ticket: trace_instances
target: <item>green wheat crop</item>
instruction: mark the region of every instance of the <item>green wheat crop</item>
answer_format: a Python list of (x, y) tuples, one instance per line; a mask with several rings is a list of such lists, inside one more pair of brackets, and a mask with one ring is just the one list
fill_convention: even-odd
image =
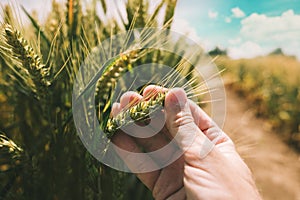
[[(136, 77), (133, 70), (146, 63), (156, 63), (169, 66), (178, 73), (165, 74), (159, 75), (159, 66), (153, 66), (144, 70), (146, 75), (156, 75), (148, 78), (152, 80), (135, 90), (140, 93), (147, 84), (157, 84), (165, 88), (182, 87), (187, 91), (189, 98), (195, 98), (199, 103), (203, 102), (203, 95), (209, 91), (202, 79), (196, 72), (195, 68), (203, 62), (203, 52), (198, 52), (194, 55), (181, 45), (180, 38), (170, 49), (182, 49), (183, 57), (158, 49), (163, 45), (167, 45), (170, 39), (168, 30), (172, 25), (176, 2), (172, 0), (159, 0), (152, 13), (149, 12), (149, 0), (130, 0), (123, 2), (125, 10), (116, 3), (115, 8), (120, 15), (111, 17), (107, 14), (110, 8), (105, 0), (92, 0), (90, 5), (78, 0), (67, 0), (62, 4), (53, 0), (51, 10), (45, 22), (40, 22), (37, 17), (23, 8), (19, 9), (13, 6), (5, 6), (1, 4), (3, 8), (0, 30), (0, 111), (9, 110), (0, 114), (0, 129), (9, 137), (1, 136), (0, 141), (0, 199), (152, 199), (151, 193), (133, 175), (116, 171), (102, 164), (89, 154), (78, 137), (73, 120), (72, 99), (73, 87), (81, 67), (94, 50), (100, 46), (105, 39), (125, 31), (129, 33), (124, 43), (118, 45), (118, 38), (114, 41), (120, 48), (111, 45), (105, 55), (111, 55), (112, 59), (108, 60), (104, 65), (87, 72), (92, 75), (91, 84), (96, 86), (94, 92), (97, 117), (103, 130), (111, 137), (120, 127), (137, 120), (146, 119), (151, 113), (155, 112), (157, 106), (163, 105), (165, 93), (151, 95), (150, 101), (142, 101), (134, 105), (130, 105), (114, 118), (110, 117), (111, 106), (124, 92), (134, 89)], [(140, 37), (142, 41), (139, 48), (130, 46), (128, 41), (135, 40), (132, 30), (136, 28), (141, 28)], [(30, 21), (30, 25), (21, 25), (18, 18), (20, 11), (24, 13)], [(164, 33), (152, 33), (146, 30), (151, 27), (160, 28)], [(81, 94), (90, 93), (90, 85), (86, 84), (84, 88), (80, 88)], [(83, 121), (90, 117), (90, 108), (87, 108)], [(126, 78), (122, 78), (126, 73), (133, 81), (128, 82)], [(187, 62), (184, 57), (191, 58), (194, 64)], [(153, 49), (146, 49), (151, 45), (159, 48)], [(97, 7), (102, 9), (102, 14), (98, 14)], [(114, 92), (115, 88), (119, 88), (118, 92)], [(122, 15), (121, 12), (126, 12), (126, 16)]]

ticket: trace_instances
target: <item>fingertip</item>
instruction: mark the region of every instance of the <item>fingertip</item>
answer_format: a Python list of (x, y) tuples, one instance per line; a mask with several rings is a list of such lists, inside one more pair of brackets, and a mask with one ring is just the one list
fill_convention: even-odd
[(204, 136), (200, 129), (196, 125), (189, 107), (187, 96), (185, 92), (182, 88), (175, 88), (170, 90), (167, 94), (165, 99), (166, 121), (166, 125), (171, 135), (175, 138), (181, 149), (185, 150), (189, 149), (192, 144), (193, 144), (195, 139), (197, 135), (204, 139)]
[(111, 111), (111, 114), (113, 117), (117, 117), (116, 116), (121, 110), (121, 104), (119, 103), (113, 103)]
[(137, 93), (132, 91), (129, 91), (125, 93), (121, 96), (120, 101), (121, 108), (127, 107), (127, 106), (136, 104), (138, 101), (142, 99), (142, 96)]
[(166, 109), (170, 111), (177, 112), (183, 109), (187, 102), (188, 101), (187, 96), (185, 92), (182, 88), (173, 88), (175, 89), (171, 89), (167, 94), (165, 100), (165, 105)]
[(162, 92), (166, 92), (167, 90), (167, 89), (160, 86), (154, 85), (150, 85), (146, 87), (143, 91), (143, 97), (147, 100), (152, 97), (156, 95), (157, 93)]

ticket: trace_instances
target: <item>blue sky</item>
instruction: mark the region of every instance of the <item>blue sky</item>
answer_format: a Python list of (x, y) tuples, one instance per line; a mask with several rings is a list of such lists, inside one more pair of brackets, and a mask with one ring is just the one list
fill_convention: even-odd
[[(248, 58), (267, 54), (277, 47), (281, 47), (286, 54), (297, 55), (300, 60), (300, 0), (178, 0), (178, 4), (175, 15), (175, 23), (173, 27), (176, 31), (184, 33), (188, 32), (190, 37), (196, 40), (203, 45), (206, 50), (210, 50), (216, 46), (227, 49), (230, 56), (234, 58), (239, 58), (244, 57)], [(35, 9), (38, 11), (43, 10), (41, 18), (45, 17), (47, 12), (50, 8), (51, 0), (0, 0), (1, 5), (5, 2), (19, 2), (29, 10)], [(155, 4), (157, 0), (150, 0), (150, 3)], [(123, 0), (114, 0), (117, 2)]]
[(286, 54), (297, 55), (300, 59), (300, 0), (209, 0), (179, 0), (176, 15), (178, 30), (190, 29), (192, 37), (196, 38), (203, 43), (206, 49), (211, 49), (217, 46), (228, 49), (230, 55), (235, 58), (244, 57), (252, 57), (260, 55), (265, 55), (277, 47), (281, 47)]

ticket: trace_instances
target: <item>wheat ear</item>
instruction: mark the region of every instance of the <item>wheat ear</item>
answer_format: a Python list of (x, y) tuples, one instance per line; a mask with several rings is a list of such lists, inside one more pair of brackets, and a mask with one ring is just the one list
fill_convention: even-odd
[(114, 135), (116, 131), (125, 126), (136, 121), (144, 120), (148, 118), (151, 113), (153, 113), (159, 109), (164, 105), (164, 103), (166, 92), (158, 92), (154, 95), (152, 93), (150, 99), (143, 101), (138, 102), (137, 104), (121, 112), (116, 116), (112, 118), (109, 119), (106, 126), (105, 132), (108, 138), (110, 138)]
[(19, 31), (13, 29), (10, 25), (6, 24), (5, 27), (5, 34), (6, 42), (8, 46), (11, 50), (12, 56), (17, 59), (18, 62), (20, 62), (23, 68), (28, 71), (29, 78), (33, 81), (33, 89), (32, 87), (33, 92), (37, 94), (37, 97), (45, 93), (46, 88), (51, 85), (50, 78), (50, 72), (49, 68), (45, 65), (41, 63), (41, 58), (37, 55), (33, 49), (23, 37)]

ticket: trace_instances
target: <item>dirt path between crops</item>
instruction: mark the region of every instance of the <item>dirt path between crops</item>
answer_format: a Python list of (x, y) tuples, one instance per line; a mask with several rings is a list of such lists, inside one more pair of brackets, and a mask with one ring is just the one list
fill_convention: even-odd
[(227, 86), (227, 114), (224, 129), (232, 138), (235, 142), (239, 151), (252, 171), (258, 187), (264, 199), (269, 200), (300, 200), (300, 154), (296, 153), (280, 140), (279, 136), (273, 133), (265, 122), (261, 119), (257, 119), (254, 115), (250, 105), (248, 105), (229, 88)]

